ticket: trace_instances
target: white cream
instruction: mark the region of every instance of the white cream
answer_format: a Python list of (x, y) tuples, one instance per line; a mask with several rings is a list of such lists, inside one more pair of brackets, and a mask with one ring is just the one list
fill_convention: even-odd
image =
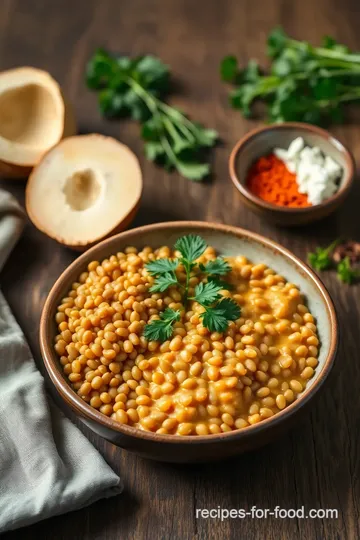
[(299, 188), (299, 192), (307, 195), (310, 204), (315, 205), (319, 204), (330, 197), (335, 194), (338, 189), (338, 181), (342, 173), (342, 167), (330, 157), (324, 154), (319, 147), (313, 147), (305, 146), (304, 138), (298, 137), (292, 141), (288, 149), (274, 148), (274, 154), (283, 161), (290, 172), (296, 174), (296, 178)]

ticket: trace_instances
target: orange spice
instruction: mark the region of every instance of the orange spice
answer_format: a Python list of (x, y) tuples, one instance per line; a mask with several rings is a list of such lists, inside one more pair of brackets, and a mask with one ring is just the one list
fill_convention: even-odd
[(299, 193), (295, 174), (291, 173), (286, 167), (285, 163), (278, 158), (273, 153), (267, 156), (261, 157), (250, 167), (247, 179), (247, 186), (252, 193), (267, 202), (280, 206), (295, 208), (311, 206), (308, 201), (307, 195)]

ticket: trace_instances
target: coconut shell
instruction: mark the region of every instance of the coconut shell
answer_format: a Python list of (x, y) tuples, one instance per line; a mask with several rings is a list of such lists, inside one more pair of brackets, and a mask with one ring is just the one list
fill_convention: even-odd
[[(45, 154), (51, 147), (45, 147), (43, 153), (36, 162), (32, 163), (16, 164), (4, 159), (0, 159), (0, 177), (12, 179), (26, 179), (30, 174), (34, 166), (38, 163), (44, 153)], [(60, 92), (64, 107), (63, 133), (59, 140), (76, 134), (76, 125), (75, 118), (72, 106), (68, 100), (64, 96), (60, 88)], [(9, 70), (8, 72), (4, 72), (5, 74), (13, 71), (15, 72), (23, 70), (27, 71), (32, 70), (36, 73), (41, 71), (34, 68), (17, 68), (14, 70)]]

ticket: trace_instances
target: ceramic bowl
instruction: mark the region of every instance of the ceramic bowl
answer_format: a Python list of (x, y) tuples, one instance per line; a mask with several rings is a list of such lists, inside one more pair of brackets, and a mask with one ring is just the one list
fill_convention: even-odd
[[(303, 123), (294, 123), (275, 124), (254, 130), (247, 134), (237, 142), (231, 153), (229, 161), (229, 170), (232, 181), (239, 193), (242, 201), (251, 209), (264, 218), (280, 225), (290, 226), (307, 224), (321, 219), (331, 214), (343, 203), (351, 188), (353, 181), (355, 169), (354, 159), (351, 154), (340, 141), (336, 139), (327, 131), (312, 125)], [(333, 196), (320, 204), (304, 208), (290, 208), (278, 206), (264, 201), (249, 191), (246, 185), (247, 174), (250, 167), (258, 158), (272, 152), (275, 146), (287, 149), (292, 141), (298, 137), (302, 137), (308, 146), (318, 146), (325, 154), (330, 156), (341, 165), (343, 172), (339, 182), (339, 189)]]
[[(40, 324), (40, 342), (43, 359), (54, 388), (82, 422), (95, 432), (115, 444), (143, 456), (161, 461), (178, 462), (199, 462), (227, 458), (244, 452), (268, 442), (292, 425), (300, 414), (312, 401), (325, 381), (333, 365), (338, 343), (338, 327), (334, 306), (323, 284), (310, 268), (291, 253), (271, 240), (242, 229), (219, 224), (186, 221), (154, 224), (127, 231), (103, 241), (80, 256), (61, 275), (51, 290), (45, 303)], [(233, 256), (242, 254), (254, 262), (265, 263), (297, 285), (305, 295), (311, 312), (316, 317), (321, 344), (319, 362), (316, 373), (299, 399), (271, 418), (241, 430), (205, 436), (187, 436), (161, 435), (121, 424), (102, 414), (82, 400), (71, 388), (63, 374), (58, 357), (54, 350), (54, 339), (56, 334), (55, 313), (58, 305), (80, 273), (86, 270), (88, 263), (93, 260), (101, 260), (131, 245), (140, 248), (146, 245), (154, 246), (173, 245), (178, 237), (190, 233), (199, 234), (223, 256)]]

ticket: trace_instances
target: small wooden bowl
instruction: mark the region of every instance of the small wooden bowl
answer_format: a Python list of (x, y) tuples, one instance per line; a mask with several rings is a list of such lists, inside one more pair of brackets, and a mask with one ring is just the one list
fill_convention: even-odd
[[(239, 192), (242, 200), (246, 205), (261, 216), (280, 225), (290, 226), (297, 225), (304, 225), (321, 219), (331, 214), (343, 203), (351, 188), (353, 181), (355, 169), (354, 159), (350, 152), (336, 139), (327, 131), (309, 124), (287, 122), (289, 123), (276, 124), (255, 129), (240, 139), (232, 150), (229, 161), (229, 170), (232, 181)], [(264, 201), (249, 191), (246, 185), (247, 175), (250, 166), (260, 157), (271, 153), (275, 147), (288, 148), (291, 142), (298, 137), (302, 137), (309, 146), (318, 146), (326, 154), (330, 156), (341, 165), (343, 171), (338, 190), (333, 196), (320, 204), (304, 208), (290, 208), (278, 206)]]
[[(320, 280), (310, 268), (291, 253), (271, 240), (245, 230), (220, 224), (184, 221), (150, 225), (127, 231), (103, 241), (80, 256), (63, 272), (51, 290), (45, 303), (40, 323), (40, 344), (44, 363), (53, 386), (61, 398), (90, 429), (115, 444), (145, 457), (168, 462), (201, 462), (227, 458), (267, 443), (292, 425), (309, 405), (322, 386), (332, 368), (338, 345), (338, 324), (333, 304), (326, 289)], [(149, 245), (154, 247), (173, 244), (178, 237), (190, 233), (199, 234), (223, 256), (233, 256), (242, 254), (254, 262), (265, 263), (284, 276), (291, 282), (297, 284), (306, 297), (310, 310), (315, 317), (321, 342), (319, 363), (314, 376), (301, 396), (282, 411), (258, 424), (239, 430), (226, 433), (203, 436), (189, 436), (161, 435), (119, 423), (94, 409), (76, 394), (67, 382), (54, 349), (54, 342), (57, 331), (55, 316), (58, 305), (82, 272), (86, 270), (89, 262), (93, 260), (102, 260), (130, 245), (139, 248)]]

